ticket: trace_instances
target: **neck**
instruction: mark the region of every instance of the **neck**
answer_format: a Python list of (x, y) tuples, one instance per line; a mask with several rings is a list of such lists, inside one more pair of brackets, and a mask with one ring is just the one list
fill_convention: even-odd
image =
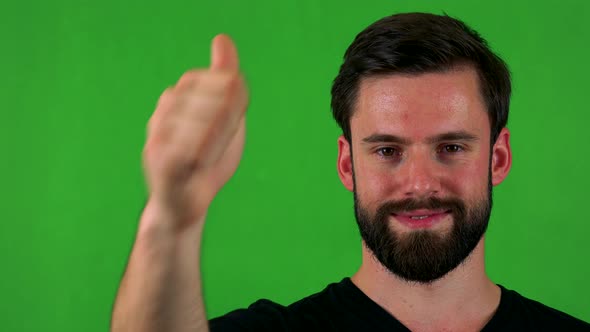
[(428, 284), (414, 283), (403, 280), (389, 272), (373, 255), (363, 244), (363, 259), (361, 267), (355, 275), (351, 278), (353, 283), (370, 298), (412, 331), (437, 331), (441, 330), (464, 331), (480, 331), (494, 314), (499, 304), (501, 290), (488, 277), (485, 272), (484, 257), (484, 240), (483, 237), (465, 262), (440, 279)]

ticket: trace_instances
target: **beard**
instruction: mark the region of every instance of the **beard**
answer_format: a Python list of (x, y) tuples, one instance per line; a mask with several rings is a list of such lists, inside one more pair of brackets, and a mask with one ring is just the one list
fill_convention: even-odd
[[(492, 204), (492, 188), (491, 177), (489, 174), (487, 196), (469, 206), (463, 201), (457, 198), (440, 198), (432, 197), (424, 200), (410, 199), (385, 202), (379, 206), (374, 214), (364, 207), (356, 192), (356, 182), (354, 188), (354, 205), (356, 218), (361, 236), (365, 244), (379, 262), (392, 273), (402, 279), (407, 281), (427, 284), (436, 281), (454, 269), (467, 259), (485, 233), (489, 222)], [(425, 229), (408, 231), (403, 234), (394, 230), (390, 225), (390, 219), (393, 214), (417, 209), (446, 210), (452, 218), (451, 230), (445, 233)]]

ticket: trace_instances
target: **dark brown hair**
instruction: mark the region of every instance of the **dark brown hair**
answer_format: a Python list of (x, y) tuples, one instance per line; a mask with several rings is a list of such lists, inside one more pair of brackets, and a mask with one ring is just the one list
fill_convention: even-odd
[(351, 142), (350, 122), (359, 89), (359, 83), (362, 78), (394, 74), (416, 74), (447, 71), (461, 65), (471, 65), (477, 70), (480, 82), (480, 91), (486, 105), (491, 125), (491, 143), (493, 144), (502, 129), (507, 123), (511, 90), (510, 73), (504, 61), (491, 51), (486, 42), (478, 33), (459, 20), (448, 16), (423, 13), (405, 13), (386, 17), (372, 24), (357, 35), (347, 50), (339, 72), (333, 83), (331, 105), (334, 118), (341, 128), (346, 139)]

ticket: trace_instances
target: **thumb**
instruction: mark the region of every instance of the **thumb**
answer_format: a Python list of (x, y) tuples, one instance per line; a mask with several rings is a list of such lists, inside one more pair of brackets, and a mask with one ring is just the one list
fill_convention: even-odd
[(223, 34), (219, 34), (212, 39), (211, 50), (211, 59), (210, 70), (233, 70), (237, 71), (239, 68), (239, 61), (236, 47), (234, 43), (231, 38), (227, 35)]

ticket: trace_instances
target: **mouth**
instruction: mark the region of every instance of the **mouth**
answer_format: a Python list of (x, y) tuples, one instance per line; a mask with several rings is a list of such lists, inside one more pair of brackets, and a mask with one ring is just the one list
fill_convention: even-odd
[(440, 222), (452, 213), (450, 210), (415, 210), (413, 211), (406, 211), (399, 213), (392, 214), (393, 217), (400, 222), (410, 228), (416, 229), (417, 228), (428, 228)]

